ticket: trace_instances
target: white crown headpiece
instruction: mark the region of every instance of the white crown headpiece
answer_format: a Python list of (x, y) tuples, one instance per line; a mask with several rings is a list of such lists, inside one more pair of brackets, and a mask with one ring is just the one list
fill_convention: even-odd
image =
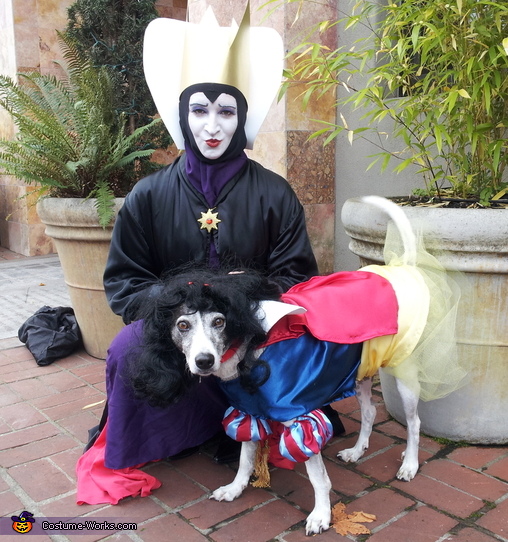
[(167, 18), (159, 18), (151, 21), (145, 32), (143, 57), (145, 77), (159, 114), (178, 148), (184, 149), (184, 141), (179, 122), (179, 96), (184, 89), (193, 84), (206, 82), (228, 84), (238, 88), (244, 95), (248, 104), (248, 113), (245, 128), (248, 149), (252, 149), (255, 138), (276, 95), (282, 79), (283, 59), (283, 46), (281, 36), (272, 28), (250, 26), (250, 10), (248, 2), (240, 27), (233, 21), (232, 27), (220, 27), (210, 6), (200, 24), (196, 24)]

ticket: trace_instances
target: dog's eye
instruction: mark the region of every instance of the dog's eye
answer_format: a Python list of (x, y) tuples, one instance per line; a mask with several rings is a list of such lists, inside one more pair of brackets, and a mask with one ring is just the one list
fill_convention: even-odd
[(225, 323), (225, 319), (220, 317), (217, 317), (214, 321), (213, 325), (216, 327), (222, 327)]
[(181, 321), (177, 323), (177, 328), (181, 331), (188, 331), (190, 327), (187, 321)]

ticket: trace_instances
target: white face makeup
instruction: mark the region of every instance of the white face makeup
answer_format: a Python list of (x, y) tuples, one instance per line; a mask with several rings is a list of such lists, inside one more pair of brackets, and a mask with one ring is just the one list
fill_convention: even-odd
[(189, 102), (189, 114), (188, 119), (189, 127), (195, 139), (198, 148), (204, 157), (212, 160), (221, 157), (227, 149), (238, 126), (237, 103), (236, 99), (232, 95), (221, 93), (213, 104), (203, 92), (198, 92), (191, 95)]

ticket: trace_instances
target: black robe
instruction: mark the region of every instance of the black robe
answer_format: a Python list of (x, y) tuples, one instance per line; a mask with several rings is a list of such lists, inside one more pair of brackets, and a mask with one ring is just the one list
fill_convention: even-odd
[[(172, 165), (138, 182), (126, 199), (115, 224), (112, 243), (104, 278), (105, 289), (112, 309), (128, 323), (136, 318), (137, 309), (143, 297), (157, 294), (159, 280), (165, 272), (186, 263), (209, 264), (211, 242), (215, 244), (212, 260), (217, 257), (221, 266), (255, 268), (273, 279), (284, 290), (317, 274), (317, 267), (307, 234), (303, 209), (292, 189), (284, 179), (250, 160), (242, 172), (228, 182), (219, 194), (214, 212), (218, 213), (218, 229), (207, 232), (197, 220), (209, 210), (205, 198), (190, 184), (185, 173), (185, 158), (181, 157)], [(215, 379), (208, 378), (195, 384), (178, 403), (165, 408), (153, 407), (146, 401), (135, 398), (127, 378), (129, 359), (142, 340), (142, 322), (136, 322), (125, 327), (112, 342), (106, 362), (106, 381), (108, 400), (107, 424), (97, 442), (82, 457), (78, 464), (78, 501), (91, 503), (116, 502), (121, 498), (145, 491), (147, 495), (157, 484), (147, 488), (142, 473), (135, 469), (129, 474), (123, 470), (149, 461), (161, 459), (202, 443), (222, 430), (222, 418), (228, 404)]]
[(115, 224), (110, 252), (104, 276), (104, 285), (109, 302), (114, 312), (121, 315), (127, 323), (133, 320), (141, 299), (156, 292), (154, 285), (164, 272), (188, 263), (209, 264), (210, 243), (214, 243), (221, 266), (254, 268), (277, 282), (284, 290), (317, 274), (318, 270), (307, 233), (303, 208), (287, 181), (254, 161), (248, 160), (246, 167), (220, 191), (213, 213), (218, 213), (218, 228), (209, 232), (197, 221), (209, 208), (204, 197), (188, 181), (185, 171), (185, 159), (182, 155), (171, 165), (138, 182), (126, 199)]

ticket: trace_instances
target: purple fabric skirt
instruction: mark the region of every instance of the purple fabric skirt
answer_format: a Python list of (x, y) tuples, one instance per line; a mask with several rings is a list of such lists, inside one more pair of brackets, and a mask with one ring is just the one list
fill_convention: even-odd
[(111, 344), (106, 362), (106, 382), (108, 402), (108, 416), (106, 440), (105, 466), (112, 469), (118, 469), (130, 467), (151, 461), (159, 460), (178, 453), (187, 448), (200, 445), (224, 429), (221, 423), (225, 412), (229, 405), (215, 378), (205, 378), (190, 390), (185, 397), (176, 404), (163, 408), (150, 406), (144, 401), (135, 398), (126, 377), (128, 355), (141, 344), (142, 322), (136, 322), (123, 328)]

